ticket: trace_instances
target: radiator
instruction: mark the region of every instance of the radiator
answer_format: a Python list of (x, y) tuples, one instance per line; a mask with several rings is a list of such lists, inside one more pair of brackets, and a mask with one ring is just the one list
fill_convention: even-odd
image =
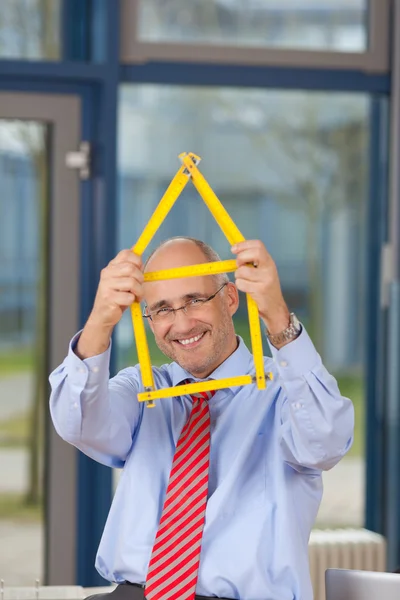
[(323, 530), (314, 529), (310, 535), (309, 548), (310, 570), (314, 593), (314, 600), (325, 600), (325, 572), (327, 568), (338, 568), (357, 569), (375, 571), (386, 571), (386, 544), (383, 536), (365, 529), (347, 529)]

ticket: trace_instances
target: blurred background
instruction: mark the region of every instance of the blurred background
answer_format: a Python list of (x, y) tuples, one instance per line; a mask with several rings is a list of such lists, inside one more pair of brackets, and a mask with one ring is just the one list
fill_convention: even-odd
[[(342, 393), (353, 400), (356, 412), (355, 444), (334, 471), (324, 474), (325, 492), (316, 527), (321, 528), (367, 528), (386, 537), (388, 569), (400, 563), (399, 339), (398, 237), (399, 189), (399, 4), (396, 0), (124, 0), (3, 0), (0, 9), (0, 393), (0, 577), (10, 584), (30, 584), (37, 578), (50, 583), (77, 583), (88, 586), (103, 582), (93, 569), (95, 552), (119, 474), (96, 464), (59, 440), (49, 422), (47, 376), (67, 353), (69, 340), (89, 315), (101, 268), (122, 248), (133, 246), (180, 165), (177, 154), (191, 150), (202, 157), (200, 169), (246, 238), (262, 240), (277, 263), (285, 298), (308, 330), (328, 369), (336, 376)], [(149, 252), (164, 238), (181, 234), (197, 237), (212, 245), (223, 259), (231, 258), (229, 244), (190, 182), (151, 242)], [(138, 362), (129, 313), (117, 327), (113, 347), (112, 372)], [(237, 332), (249, 343), (246, 306), (243, 300), (236, 321)], [(153, 365), (166, 362), (148, 335)]]

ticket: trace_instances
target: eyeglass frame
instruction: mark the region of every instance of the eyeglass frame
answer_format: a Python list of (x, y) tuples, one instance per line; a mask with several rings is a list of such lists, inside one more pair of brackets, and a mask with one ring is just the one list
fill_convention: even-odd
[[(216, 292), (207, 298), (194, 298), (188, 301), (180, 307), (174, 308), (169, 308), (165, 307), (169, 311), (167, 316), (174, 314), (173, 320), (171, 322), (175, 321), (175, 315), (177, 311), (182, 310), (186, 316), (187, 314), (186, 310), (190, 303), (194, 300), (201, 301), (201, 306), (202, 306), (216, 297), (216, 296), (230, 281), (226, 281)], [(142, 316), (147, 319), (150, 319), (153, 323), (157, 323), (152, 317), (152, 316), (160, 310), (162, 310), (162, 307), (151, 313), (145, 314), (146, 307), (145, 306)], [(163, 319), (162, 318), (158, 323), (163, 323)], [(167, 320), (164, 322), (168, 322)]]

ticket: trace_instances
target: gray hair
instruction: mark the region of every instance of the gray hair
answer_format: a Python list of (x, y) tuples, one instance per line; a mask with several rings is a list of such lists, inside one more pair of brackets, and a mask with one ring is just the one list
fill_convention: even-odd
[[(150, 260), (157, 251), (169, 242), (175, 240), (186, 240), (194, 243), (202, 252), (205, 258), (205, 262), (216, 262), (221, 260), (221, 259), (217, 252), (210, 246), (204, 242), (196, 238), (191, 237), (187, 236), (175, 236), (167, 239), (161, 242), (158, 247), (154, 249), (146, 260), (144, 264), (145, 269)], [(212, 276), (217, 286), (219, 286), (229, 282), (229, 276), (225, 273)]]

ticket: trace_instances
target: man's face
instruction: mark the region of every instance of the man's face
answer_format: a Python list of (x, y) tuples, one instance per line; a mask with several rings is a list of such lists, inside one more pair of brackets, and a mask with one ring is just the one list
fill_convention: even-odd
[[(157, 344), (164, 354), (198, 378), (205, 378), (220, 365), (236, 348), (236, 338), (232, 321), (232, 317), (238, 306), (238, 294), (235, 286), (229, 282), (212, 300), (203, 304), (192, 313), (185, 314), (183, 310), (176, 311), (171, 320), (149, 321)], [(214, 277), (206, 276), (146, 283), (144, 287), (147, 313), (162, 308), (178, 308), (196, 298), (206, 299), (217, 291), (221, 285)], [(171, 242), (157, 252), (148, 263), (146, 271), (152, 271), (206, 262), (200, 249), (194, 244), (185, 240)]]

